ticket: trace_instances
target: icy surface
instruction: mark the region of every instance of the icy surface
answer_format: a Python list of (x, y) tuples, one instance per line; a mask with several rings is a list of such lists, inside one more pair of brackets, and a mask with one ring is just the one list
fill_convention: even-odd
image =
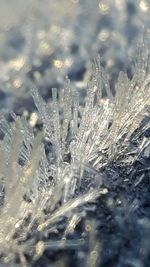
[[(146, 0), (136, 1), (84, 1), (75, 0), (51, 1), (26, 1), (22, 6), (21, 1), (10, 1), (6, 0), (1, 2), (0, 14), (8, 12), (6, 17), (1, 16), (0, 36), (1, 84), (0, 143), (0, 259), (2, 266), (136, 266), (143, 267), (149, 265), (150, 248), (149, 244), (150, 224), (150, 194), (149, 189), (150, 169), (149, 165), (150, 155), (150, 51), (150, 34), (148, 29), (149, 21), (148, 15), (149, 5)], [(139, 45), (135, 44), (138, 38)], [(134, 57), (134, 64), (131, 57)]]

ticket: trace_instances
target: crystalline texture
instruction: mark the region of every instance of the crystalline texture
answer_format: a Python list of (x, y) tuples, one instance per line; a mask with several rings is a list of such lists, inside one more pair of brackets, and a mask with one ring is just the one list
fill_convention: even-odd
[[(3, 116), (1, 120), (2, 130), (5, 135), (0, 145), (0, 149), (3, 157), (0, 162), (1, 189), (4, 186), (5, 191), (4, 196), (4, 203), (1, 208), (0, 228), (1, 228), (0, 242), (1, 246), (1, 252), (9, 255), (13, 258), (15, 253), (22, 255), (26, 251), (28, 242), (21, 245), (31, 231), (39, 231), (42, 236), (46, 235), (52, 229), (57, 229), (57, 223), (61, 217), (66, 216), (70, 222), (74, 221), (74, 215), (73, 211), (78, 209), (79, 206), (95, 199), (109, 193), (107, 188), (101, 187), (105, 181), (102, 170), (107, 165), (113, 179), (119, 179), (110, 163), (117, 158), (122, 158), (130, 145), (131, 137), (139, 126), (146, 113), (145, 108), (150, 102), (150, 92), (149, 88), (150, 78), (145, 61), (148, 60), (148, 50), (144, 47), (137, 60), (136, 69), (132, 79), (130, 81), (127, 75), (121, 72), (116, 85), (116, 97), (112, 96), (106, 75), (98, 60), (95, 63), (94, 71), (87, 87), (87, 94), (84, 107), (81, 108), (79, 104), (79, 94), (76, 88), (67, 79), (65, 88), (60, 93), (56, 89), (52, 89), (52, 99), (49, 104), (44, 101), (35, 87), (31, 89), (31, 93), (38, 111), (39, 117), (42, 121), (43, 125), (42, 131), (28, 125), (24, 117), (13, 116), (14, 121), (9, 125)], [(139, 147), (139, 153), (145, 150), (149, 144), (146, 139)], [(46, 153), (45, 140), (51, 144), (51, 149)], [(102, 100), (102, 95), (104, 89), (107, 93), (107, 97)], [(53, 242), (48, 241), (44, 244), (48, 246), (53, 246)], [(125, 162), (128, 162), (128, 158), (131, 154), (127, 152)], [(19, 159), (24, 160), (23, 164), (19, 164)], [(35, 258), (38, 252), (33, 251)], [(82, 215), (77, 215), (78, 221)], [(36, 245), (33, 239), (34, 246)]]

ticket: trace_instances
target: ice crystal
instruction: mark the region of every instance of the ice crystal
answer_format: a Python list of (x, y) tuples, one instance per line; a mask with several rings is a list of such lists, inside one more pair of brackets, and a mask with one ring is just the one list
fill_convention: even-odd
[[(115, 87), (116, 95), (112, 95), (108, 79), (98, 57), (93, 63), (91, 77), (87, 86), (85, 102), (81, 105), (79, 97), (79, 90), (66, 78), (63, 90), (52, 89), (52, 99), (47, 104), (42, 98), (37, 88), (31, 84), (31, 93), (38, 111), (38, 122), (34, 127), (25, 115), (19, 117), (12, 113), (11, 118), (11, 124), (2, 114), (0, 119), (1, 130), (4, 136), (0, 145), (0, 169), (1, 206), (0, 227), (0, 251), (2, 259), (6, 263), (12, 262), (15, 266), (15, 258), (17, 254), (22, 265), (27, 265), (26, 253), (32, 257), (32, 262), (36, 261), (46, 249), (64, 248), (82, 246), (82, 241), (77, 239), (73, 241), (66, 240), (66, 236), (73, 231), (76, 226), (84, 216), (79, 207), (105, 195), (109, 194), (110, 185), (106, 182), (104, 170), (108, 171), (112, 178), (118, 182), (117, 173), (113, 168), (113, 162), (120, 162), (120, 167), (132, 162), (129, 171), (133, 174), (132, 165), (144, 153), (148, 158), (149, 152), (149, 140), (145, 137), (139, 138), (139, 127), (143, 127), (140, 136), (149, 126), (149, 122), (142, 125), (142, 121), (148, 115), (148, 108), (150, 101), (149, 49), (145, 40), (140, 47), (139, 54), (136, 62), (134, 75), (130, 80), (125, 73), (121, 72)], [(101, 246), (92, 231), (89, 242), (90, 246), (89, 256), (86, 260), (87, 266), (96, 266), (97, 254)], [(52, 232), (59, 232), (59, 222), (65, 219), (68, 223), (63, 237), (54, 242), (46, 238)], [(129, 207), (126, 217), (138, 207), (138, 202), (133, 202)], [(135, 187), (143, 180), (142, 174), (135, 183)], [(102, 98), (105, 91), (106, 98)], [(118, 217), (119, 224), (122, 219)], [(133, 146), (136, 141), (138, 146)], [(122, 200), (118, 200), (118, 206)]]

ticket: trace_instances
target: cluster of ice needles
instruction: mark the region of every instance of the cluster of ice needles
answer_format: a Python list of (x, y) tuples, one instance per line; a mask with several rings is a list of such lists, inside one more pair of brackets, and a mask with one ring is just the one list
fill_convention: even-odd
[[(80, 103), (79, 92), (71, 82), (66, 77), (64, 88), (60, 90), (52, 89), (52, 98), (47, 104), (43, 99), (37, 89), (31, 83), (31, 93), (38, 111), (38, 118), (35, 126), (31, 124), (31, 117), (11, 115), (10, 124), (6, 117), (1, 114), (0, 121), (0, 127), (3, 137), (0, 143), (0, 205), (0, 253), (3, 263), (15, 263), (17, 256), (21, 265), (27, 266), (27, 255), (32, 256), (32, 262), (39, 258), (46, 248), (52, 249), (56, 247), (65, 248), (81, 245), (84, 240), (76, 239), (71, 241), (67, 240), (68, 233), (74, 229), (84, 215), (80, 208), (85, 203), (92, 202), (96, 199), (109, 194), (109, 188), (105, 186), (104, 168), (117, 160), (123, 163), (136, 160), (140, 153), (149, 145), (149, 141), (146, 137), (139, 139), (139, 133), (138, 129), (143, 119), (149, 116), (150, 90), (150, 77), (149, 50), (147, 44), (143, 42), (139, 50), (138, 58), (135, 63), (135, 72), (130, 80), (125, 72), (120, 72), (115, 88), (115, 96), (112, 95), (108, 80), (99, 58), (94, 61), (89, 82), (87, 86), (84, 103)], [(60, 239), (53, 241), (48, 238), (50, 233), (57, 232), (63, 218), (66, 222), (64, 232)], [(150, 126), (148, 121), (140, 130), (140, 135)], [(137, 141), (138, 146), (131, 146), (132, 140)]]

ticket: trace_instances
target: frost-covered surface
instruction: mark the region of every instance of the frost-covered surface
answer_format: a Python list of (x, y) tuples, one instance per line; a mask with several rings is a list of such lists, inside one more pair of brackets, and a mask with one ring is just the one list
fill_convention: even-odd
[(10, 110), (14, 110), (18, 113), (23, 112), (24, 107), (31, 111), (30, 90), (30, 81), (37, 85), (42, 95), (46, 98), (51, 96), (51, 87), (61, 88), (63, 85), (63, 78), (67, 74), (73, 82), (82, 81), (85, 73), (88, 77), (88, 64), (99, 52), (101, 56), (103, 65), (108, 71), (112, 88), (120, 70), (128, 69), (131, 73), (131, 62), (135, 54), (137, 41), (141, 36), (143, 30), (143, 26), (150, 27), (149, 14), (149, 6), (147, 0), (76, 0), (42, 0), (29, 0), (25, 1), (19, 0), (1, 0), (0, 7), (0, 80), (1, 106)]
[[(140, 1), (101, 1), (82, 1), (73, 0), (69, 2), (62, 0), (60, 9), (60, 1), (37, 1), (32, 0), (25, 3), (23, 8), (19, 1), (12, 1), (9, 8), (14, 10), (1, 26), (2, 41), (0, 50), (1, 56), (1, 86), (4, 98), (0, 116), (0, 258), (1, 266), (99, 266), (131, 266), (142, 267), (149, 266), (150, 258), (150, 190), (149, 186), (150, 178), (149, 166), (150, 158), (150, 58), (149, 31), (145, 28), (141, 42), (138, 47), (134, 45), (138, 33), (133, 34), (132, 42), (126, 38), (125, 29), (139, 27), (143, 24), (148, 25), (147, 5)], [(132, 65), (125, 58), (125, 54), (131, 54), (136, 56)], [(8, 7), (7, 1), (2, 1), (1, 7), (3, 11)], [(100, 51), (100, 56), (96, 56), (93, 63), (89, 63), (90, 59)], [(117, 69), (123, 69), (127, 66), (127, 73), (122, 71), (118, 74)], [(116, 59), (120, 55), (122, 64)], [(120, 24), (115, 19), (116, 14)], [(133, 20), (126, 21), (127, 17)], [(50, 17), (48, 6), (51, 10)], [(67, 79), (66, 74), (72, 79)], [(69, 51), (72, 46), (73, 52)], [(126, 13), (126, 4), (128, 9)]]

